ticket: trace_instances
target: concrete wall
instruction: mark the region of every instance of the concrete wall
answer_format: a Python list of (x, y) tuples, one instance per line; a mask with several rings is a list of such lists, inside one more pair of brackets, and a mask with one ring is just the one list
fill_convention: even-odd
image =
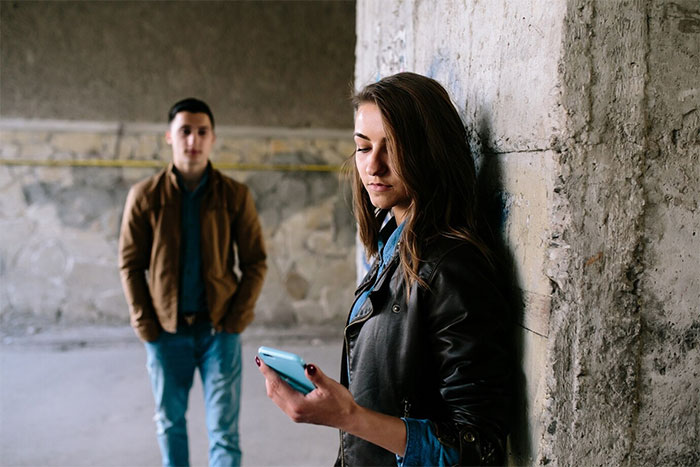
[(501, 200), (504, 220), (502, 234), (508, 246), (507, 254), (515, 265), (512, 275), (525, 306), (517, 311), (523, 350), (521, 355), (523, 371), (519, 383), (526, 388), (527, 401), (520, 401), (519, 434), (512, 441), (522, 464), (532, 461), (543, 428), (537, 420), (544, 396), (543, 375), (548, 335), (552, 286), (546, 270), (549, 254), (558, 254), (560, 228), (551, 222), (556, 206), (554, 187), (558, 182), (553, 173), (560, 157), (555, 147), (562, 122), (562, 112), (557, 89), (558, 64), (556, 59), (561, 53), (565, 5), (534, 1), (514, 2), (439, 2), (441, 9), (426, 1), (396, 2), (391, 9), (379, 2), (367, 1), (358, 3), (358, 41), (356, 79), (358, 85), (398, 71), (411, 70), (434, 77), (446, 86), (467, 125), (481, 170), (480, 178), (493, 196)]
[(354, 1), (246, 1), (238, 2), (216, 1), (4, 1), (0, 3), (0, 114), (6, 118), (30, 118), (98, 121), (161, 122), (171, 104), (183, 97), (198, 96), (215, 107), (218, 123), (230, 125), (341, 128), (348, 127), (347, 97), (352, 78), (354, 35)]
[[(0, 121), (0, 158), (6, 162), (0, 168), (0, 322), (4, 332), (14, 333), (76, 323), (128, 323), (128, 316), (116, 265), (118, 231), (128, 186), (154, 173), (172, 157), (164, 138), (165, 125), (127, 125), (74, 122)], [(354, 289), (354, 226), (347, 187), (341, 181), (337, 169), (353, 149), (349, 131), (263, 129), (218, 127), (213, 164), (251, 187), (261, 218), (270, 258), (268, 275), (257, 310), (257, 324), (278, 326), (341, 325)], [(36, 167), (25, 163), (44, 156), (47, 160)]]
[[(700, 200), (700, 96), (698, 69), (700, 62), (700, 4), (691, 2), (656, 2), (647, 6), (645, 13), (652, 19), (648, 24), (648, 79), (646, 89), (646, 123), (649, 128), (643, 177), (644, 203), (643, 221), (644, 233), (641, 244), (643, 270), (639, 285), (642, 349), (640, 360), (638, 432), (631, 442), (632, 462), (643, 463), (647, 458), (658, 459), (659, 464), (700, 464), (700, 212), (697, 205)], [(652, 435), (659, 446), (650, 446), (644, 439)]]
[(554, 308), (548, 370), (548, 397), (544, 421), (548, 431), (541, 444), (541, 457), (569, 464), (584, 459), (594, 465), (695, 465), (700, 462), (699, 403), (700, 391), (699, 365), (700, 245), (696, 234), (700, 225), (697, 208), (700, 147), (700, 102), (696, 66), (700, 61), (700, 6), (696, 1), (569, 2), (565, 25), (566, 50), (562, 57), (562, 102), (567, 111), (567, 137), (562, 146), (562, 192), (568, 204), (569, 219), (564, 238), (569, 246), (569, 262), (554, 294)]
[(329, 325), (340, 329), (354, 288), (354, 227), (347, 188), (341, 183), (338, 168), (352, 151), (352, 111), (348, 100), (354, 57), (354, 1), (252, 2), (99, 2), (1, 1), (0, 6), (0, 328), (0, 333), (19, 333), (75, 323), (128, 323), (128, 316), (116, 266), (117, 240), (124, 200), (129, 186), (167, 163), (172, 155), (164, 139), (166, 111), (178, 99), (192, 95), (208, 100), (216, 117), (217, 142), (213, 154), (214, 164), (251, 187), (260, 213), (270, 257), (268, 276), (258, 305), (256, 325)]
[(437, 78), (448, 88), (471, 134), (486, 192), (501, 200), (502, 237), (513, 264), (512, 275), (523, 305), (518, 317), (521, 369), (519, 415), (511, 441), (511, 457), (514, 464), (593, 465), (694, 465), (700, 460), (698, 405), (699, 332), (698, 189), (699, 125), (697, 75), (700, 33), (700, 9), (695, 1), (438, 1), (417, 0), (385, 2), (358, 1), (356, 86), (399, 71), (411, 70)]

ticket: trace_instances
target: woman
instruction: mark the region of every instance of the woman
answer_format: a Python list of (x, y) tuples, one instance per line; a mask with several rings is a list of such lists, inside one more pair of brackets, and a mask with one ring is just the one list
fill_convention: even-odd
[[(463, 124), (443, 87), (432, 79), (412, 73), (398, 73), (366, 87), (354, 97), (356, 148), (353, 175), (354, 208), (362, 241), (374, 264), (359, 287), (345, 330), (341, 383), (335, 382), (314, 365), (307, 365), (306, 374), (317, 388), (305, 396), (293, 390), (256, 357), (256, 361), (266, 379), (268, 396), (294, 421), (332, 426), (341, 429), (340, 465), (482, 465), (505, 463), (505, 441), (508, 429), (510, 361), (505, 301), (497, 289), (497, 278), (487, 249), (476, 233), (476, 178)], [(384, 223), (389, 210), (394, 218)]]

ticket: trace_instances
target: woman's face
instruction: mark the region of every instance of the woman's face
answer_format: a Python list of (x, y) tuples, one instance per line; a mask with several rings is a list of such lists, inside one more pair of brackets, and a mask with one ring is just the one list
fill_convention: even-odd
[(399, 179), (391, 165), (382, 117), (379, 109), (374, 103), (365, 103), (360, 105), (356, 112), (354, 138), (356, 146), (355, 158), (356, 168), (373, 205), (378, 208), (385, 209), (392, 209), (398, 224), (403, 221), (410, 203), (410, 199), (403, 182)]

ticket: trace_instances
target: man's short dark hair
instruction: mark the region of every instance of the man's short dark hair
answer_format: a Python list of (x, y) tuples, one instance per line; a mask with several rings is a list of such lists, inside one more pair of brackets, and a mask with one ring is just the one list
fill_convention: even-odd
[(213, 130), (214, 126), (214, 117), (208, 105), (204, 102), (195, 98), (186, 98), (174, 104), (168, 114), (168, 123), (171, 123), (177, 113), (184, 111), (192, 113), (204, 113), (208, 115)]

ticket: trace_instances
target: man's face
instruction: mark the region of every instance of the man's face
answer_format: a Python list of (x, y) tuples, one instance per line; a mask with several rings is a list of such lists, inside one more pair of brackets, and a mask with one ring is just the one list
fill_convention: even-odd
[(212, 147), (215, 141), (215, 134), (211, 125), (211, 121), (206, 113), (194, 113), (183, 111), (176, 114), (170, 125), (169, 129), (166, 133), (166, 140), (173, 150), (173, 162), (176, 168), (184, 175), (200, 175), (206, 167)]

